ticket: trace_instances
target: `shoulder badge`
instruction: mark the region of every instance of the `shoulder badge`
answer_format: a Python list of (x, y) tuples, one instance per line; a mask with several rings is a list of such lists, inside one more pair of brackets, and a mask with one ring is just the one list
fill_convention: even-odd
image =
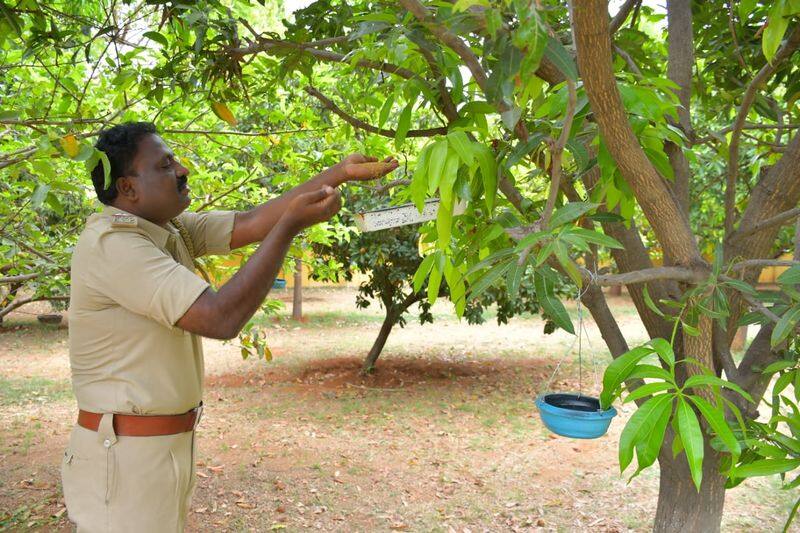
[(121, 213), (117, 213), (112, 215), (111, 220), (111, 227), (137, 227), (137, 220), (136, 216), (128, 214)]

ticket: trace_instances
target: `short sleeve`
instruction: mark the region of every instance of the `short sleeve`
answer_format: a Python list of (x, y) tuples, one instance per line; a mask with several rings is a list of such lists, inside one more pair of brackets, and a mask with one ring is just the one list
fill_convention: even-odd
[(100, 236), (94, 247), (87, 274), (87, 287), (131, 311), (148, 317), (170, 328), (180, 319), (209, 285), (202, 279), (156, 246), (148, 236), (134, 231), (110, 231)]
[(195, 257), (207, 255), (220, 255), (231, 252), (230, 244), (234, 226), (235, 211), (211, 211), (202, 213), (186, 212), (176, 217), (186, 228), (192, 239)]

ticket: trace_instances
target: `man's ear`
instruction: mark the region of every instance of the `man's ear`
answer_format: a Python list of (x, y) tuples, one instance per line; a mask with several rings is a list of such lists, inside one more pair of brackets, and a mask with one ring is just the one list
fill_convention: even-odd
[(134, 203), (138, 199), (137, 182), (131, 177), (123, 176), (116, 179), (116, 187), (118, 195)]

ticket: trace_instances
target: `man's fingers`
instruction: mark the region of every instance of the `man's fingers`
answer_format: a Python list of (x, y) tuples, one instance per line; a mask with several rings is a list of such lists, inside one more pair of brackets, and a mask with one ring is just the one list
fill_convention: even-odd
[(327, 185), (326, 185), (316, 191), (312, 191), (304, 194), (304, 199), (306, 199), (308, 204), (312, 204), (321, 201), (330, 196), (335, 192), (335, 189)]

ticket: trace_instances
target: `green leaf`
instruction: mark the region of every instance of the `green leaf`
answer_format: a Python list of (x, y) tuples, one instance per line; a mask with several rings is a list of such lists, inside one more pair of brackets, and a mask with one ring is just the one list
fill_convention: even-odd
[(579, 271), (574, 263), (571, 259), (564, 245), (560, 242), (555, 242), (554, 247), (555, 254), (558, 261), (562, 267), (578, 288), (582, 287), (583, 280)]
[(766, 59), (771, 63), (773, 58), (779, 47), (788, 26), (788, 19), (782, 16), (782, 9), (784, 2), (780, 1), (775, 1), (772, 5), (767, 20), (767, 25), (764, 30), (762, 36), (762, 50)]
[(586, 169), (590, 162), (589, 155), (583, 143), (574, 138), (567, 140), (566, 147), (572, 155), (578, 169), (578, 171), (582, 171)]
[(390, 113), (392, 109), (396, 97), (396, 93), (392, 92), (387, 98), (381, 108), (379, 113), (378, 128), (382, 128), (388, 119)]
[(593, 230), (591, 230), (579, 227), (573, 227), (575, 228), (570, 228), (569, 233), (574, 234), (579, 236), (588, 242), (609, 248), (618, 249), (622, 249), (625, 247), (615, 239), (611, 237)]
[(800, 467), (800, 459), (787, 459), (767, 459), (757, 460), (751, 463), (740, 466), (735, 469), (732, 475), (739, 477), (751, 477), (773, 475), (788, 472), (796, 468)]
[(733, 279), (725, 280), (724, 284), (733, 288), (738, 291), (751, 296), (757, 297), (757, 291), (750, 285), (740, 280)]
[[(648, 400), (634, 412), (621, 433), (619, 447), (619, 457), (620, 471), (623, 472), (630, 464), (633, 458), (634, 446), (640, 442), (646, 442), (655, 428), (661, 422), (663, 415), (671, 413), (672, 395), (662, 394)], [(640, 470), (643, 466), (639, 464)]]
[(758, 0), (741, 0), (738, 5), (738, 14), (741, 21), (743, 24), (747, 19), (748, 17), (753, 11)]
[(627, 378), (627, 379), (646, 378), (651, 378), (658, 379), (672, 383), (674, 386), (674, 376), (659, 366), (647, 364), (639, 364), (631, 371)]
[(452, 205), (452, 196), (450, 205), (445, 204), (444, 200), (440, 202), (437, 214), (436, 222), (437, 234), (437, 246), (441, 251), (449, 248), (451, 239), (452, 229), (452, 223), (453, 213), (451, 205)]
[(575, 333), (573, 325), (569, 316), (563, 305), (554, 295), (552, 283), (546, 276), (537, 271), (534, 278), (534, 283), (536, 295), (544, 311), (553, 321), (557, 326), (572, 334)]
[[(667, 408), (663, 409), (655, 424), (645, 439), (636, 444), (637, 462), (637, 469), (632, 477), (636, 476), (643, 470), (653, 464), (657, 458), (660, 450), (663, 444), (665, 433), (671, 417), (672, 411), (672, 399), (667, 404)], [(668, 398), (672, 398), (673, 394), (666, 394)]]
[(741, 448), (736, 437), (725, 419), (725, 411), (717, 408), (700, 396), (692, 395), (687, 396), (697, 408), (714, 432), (720, 439), (734, 458), (734, 464), (741, 453)]
[(675, 363), (675, 357), (672, 345), (666, 340), (662, 338), (654, 338), (649, 343), (661, 359), (671, 367), (673, 367)]
[(141, 34), (145, 37), (152, 40), (157, 42), (163, 46), (168, 48), (169, 43), (166, 37), (160, 33), (156, 31), (148, 31)]
[(683, 389), (686, 389), (703, 385), (710, 386), (716, 386), (732, 390), (740, 394), (744, 398), (750, 402), (755, 403), (749, 393), (748, 393), (738, 385), (732, 382), (725, 380), (714, 375), (706, 374), (700, 374), (696, 375), (692, 375), (685, 381)]
[(672, 455), (673, 459), (677, 457), (684, 449), (684, 447), (680, 435), (676, 430), (673, 435), (672, 450)]
[(447, 134), (447, 137), (449, 144), (467, 166), (472, 167), (475, 162), (475, 151), (471, 143), (466, 134), (462, 131), (453, 131)]
[(420, 291), (424, 282), (432, 268), (435, 257), (435, 254), (430, 254), (423, 259), (413, 277), (413, 281), (412, 282), (415, 293)]
[(399, 149), (403, 144), (410, 127), (412, 110), (414, 102), (410, 101), (406, 106), (401, 113), (398, 122), (398, 124), (395, 135), (395, 148)]
[(448, 155), (448, 144), (446, 139), (441, 139), (432, 146), (429, 162), (428, 193), (433, 194), (437, 189), (442, 178), (443, 171)]
[(516, 253), (513, 249), (506, 248), (491, 254), (481, 261), (469, 269), (467, 273), (469, 275), (484, 269), (499, 260), (504, 259)]
[(470, 298), (476, 298), (503, 276), (512, 266), (516, 262), (516, 258), (513, 257), (494, 266), (473, 283), (470, 285), (469, 290)]
[(699, 422), (692, 408), (687, 404), (683, 398), (679, 397), (676, 412), (677, 424), (689, 466), (692, 479), (699, 492), (702, 479), (702, 465), (704, 454), (703, 437)]
[(646, 283), (643, 288), (643, 296), (646, 306), (660, 317), (664, 318), (665, 316), (663, 312), (658, 308), (650, 296), (648, 288)]
[(38, 209), (42, 204), (47, 196), (51, 186), (45, 183), (40, 183), (36, 188), (31, 198), (31, 207), (34, 209)]
[(521, 251), (528, 247), (533, 245), (539, 242), (543, 238), (550, 235), (550, 233), (543, 231), (539, 231), (527, 235), (518, 241), (515, 247), (515, 251)]
[(441, 259), (434, 263), (431, 271), (427, 289), (428, 303), (432, 305), (437, 300), (443, 274), (443, 270), (438, 263), (442, 263), (443, 256), (436, 256)]
[(655, 382), (653, 383), (647, 383), (638, 387), (625, 397), (622, 403), (628, 403), (654, 394), (660, 392), (674, 388), (674, 384), (667, 382)]
[(11, 27), (18, 36), (22, 36), (22, 31), (20, 23), (15, 13), (11, 11), (4, 1), (0, 0), (0, 12), (8, 22)]
[(795, 361), (781, 360), (783, 361), (777, 361), (767, 366), (762, 372), (762, 374), (769, 375), (786, 369), (795, 367), (798, 363)]
[(587, 212), (597, 207), (598, 204), (579, 202), (574, 202), (572, 203), (568, 203), (554, 211), (549, 224), (550, 228), (555, 228), (575, 220)]
[(800, 265), (795, 265), (788, 269), (778, 276), (777, 280), (779, 284), (786, 285), (793, 285), (800, 284)]
[(548, 36), (546, 46), (544, 52), (544, 57), (551, 61), (563, 75), (573, 81), (576, 81), (578, 76), (576, 65), (572, 57), (563, 45), (555, 37)]
[(537, 267), (542, 265), (552, 254), (554, 251), (555, 243), (554, 241), (550, 241), (539, 250), (536, 257), (535, 263)]
[(600, 398), (602, 408), (606, 409), (610, 406), (617, 389), (629, 375), (640, 361), (645, 357), (653, 353), (653, 349), (650, 346), (644, 345), (635, 348), (621, 355), (612, 361), (605, 370), (603, 377), (603, 388)]
[(785, 340), (795, 329), (800, 318), (800, 306), (797, 306), (784, 313), (774, 328), (771, 337), (771, 345), (773, 348)]
[(439, 185), (439, 192), (441, 200), (441, 205), (452, 212), (452, 207), (454, 203), (454, 192), (453, 188), (457, 178), (459, 165), (459, 158), (457, 154), (451, 151), (448, 154), (443, 170), (441, 179)]
[(420, 213), (423, 211), (428, 184), (428, 170), (432, 144), (428, 145), (422, 151), (418, 159), (414, 174), (409, 188), (410, 192), (411, 198)]
[(481, 174), (484, 190), (485, 201), (488, 211), (491, 213), (496, 202), (497, 182), (497, 168), (495, 159), (493, 153), (490, 148), (484, 145), (480, 145), (476, 150), (476, 154)]
[(103, 166), (104, 176), (104, 184), (103, 188), (108, 189), (111, 184), (111, 165), (107, 155), (103, 152), (99, 150), (95, 149), (96, 154), (100, 161)]
[(507, 273), (506, 284), (507, 292), (509, 296), (516, 297), (519, 289), (522, 278), (527, 268), (527, 262), (524, 262), (521, 266), (517, 260), (513, 260), (510, 268)]

